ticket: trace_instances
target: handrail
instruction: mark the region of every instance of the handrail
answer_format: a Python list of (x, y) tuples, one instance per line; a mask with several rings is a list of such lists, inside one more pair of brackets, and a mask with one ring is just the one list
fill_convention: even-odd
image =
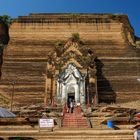
[(65, 102), (62, 110), (62, 115), (61, 124), (61, 128), (63, 125), (63, 120), (65, 115), (67, 111), (67, 104)]
[[(78, 129), (80, 126), (78, 123), (77, 114), (78, 113), (75, 113), (77, 124)], [(77, 105), (76, 108), (77, 110)]]
[(86, 118), (88, 125), (89, 128), (93, 128), (92, 123), (89, 117), (86, 117)]
[(65, 103), (63, 107), (63, 108), (62, 112), (64, 117), (65, 113), (67, 113), (67, 104)]

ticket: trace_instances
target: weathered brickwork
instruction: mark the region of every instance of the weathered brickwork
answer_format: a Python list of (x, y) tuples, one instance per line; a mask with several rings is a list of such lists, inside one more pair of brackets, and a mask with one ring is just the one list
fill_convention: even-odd
[(30, 104), (34, 102), (43, 102), (44, 95), (45, 89), (45, 79), (42, 74), (46, 72), (46, 67), (47, 57), (48, 53), (54, 49), (56, 42), (61, 41), (66, 41), (70, 37), (72, 33), (79, 33), (81, 39), (84, 43), (84, 45), (92, 49), (97, 57), (96, 63), (98, 71), (97, 73), (98, 79), (98, 87), (99, 101), (106, 102), (113, 102), (113, 100), (119, 102), (126, 102), (129, 100), (135, 100), (140, 99), (140, 82), (136, 79), (140, 78), (140, 49), (135, 47), (135, 42), (134, 33), (132, 28), (126, 15), (97, 14), (30, 14), (29, 16), (25, 16), (19, 17), (15, 21), (10, 28), (10, 41), (9, 46), (5, 49), (4, 56), (4, 62), (2, 68), (2, 77), (0, 85), (1, 94), (10, 100), (10, 96), (12, 87), (10, 83), (13, 79), (16, 83), (15, 84), (14, 99), (15, 103), (22, 105), (25, 104)]

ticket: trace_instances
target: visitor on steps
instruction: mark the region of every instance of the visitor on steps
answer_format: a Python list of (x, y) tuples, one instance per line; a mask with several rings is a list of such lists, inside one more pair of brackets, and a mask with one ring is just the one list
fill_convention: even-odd
[(134, 135), (134, 140), (140, 140), (140, 130), (136, 129), (135, 128)]
[(131, 123), (134, 117), (135, 111), (136, 110), (129, 109), (128, 114), (129, 114), (128, 117), (128, 121), (131, 125)]
[(138, 123), (133, 127), (134, 131), (134, 140), (140, 140), (140, 123)]
[(67, 113), (71, 112), (70, 111), (70, 100), (71, 102), (70, 98), (67, 102)]
[(73, 113), (74, 105), (74, 101), (72, 100), (70, 100), (70, 113)]

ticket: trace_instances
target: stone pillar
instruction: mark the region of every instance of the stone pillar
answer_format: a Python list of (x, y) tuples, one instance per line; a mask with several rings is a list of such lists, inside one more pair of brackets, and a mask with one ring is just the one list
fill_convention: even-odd
[(80, 103), (84, 105), (85, 103), (86, 98), (85, 97), (85, 80), (86, 79), (80, 81)]
[(52, 103), (53, 93), (53, 77), (51, 77), (51, 83), (50, 87), (51, 85), (50, 90), (50, 99)]
[(56, 95), (56, 85), (55, 74), (53, 76), (53, 85), (52, 96), (55, 97)]
[(55, 79), (55, 68), (56, 67), (52, 66), (51, 73), (51, 93), (50, 98), (52, 103), (52, 101), (55, 95), (56, 86), (55, 83), (56, 82)]
[(48, 98), (47, 96), (48, 92), (47, 94), (48, 89), (47, 78), (48, 80), (47, 75), (48, 74), (43, 74), (45, 81), (45, 87), (44, 100), (44, 105), (47, 105), (47, 98)]
[(57, 91), (57, 97), (60, 97), (60, 87), (59, 78), (57, 81), (57, 88), (56, 93)]
[(66, 87), (62, 82), (62, 103), (65, 103), (66, 101)]
[(80, 103), (80, 98), (79, 87), (77, 83), (75, 86), (75, 101), (76, 103)]
[(97, 81), (97, 77), (95, 77), (95, 87), (96, 91), (95, 100), (95, 105), (97, 105), (99, 101), (98, 100), (98, 94)]
[(96, 70), (94, 69), (89, 68), (88, 73), (89, 82), (88, 80), (89, 84), (88, 82), (89, 85), (89, 101), (91, 105), (91, 103), (95, 105), (96, 105)]

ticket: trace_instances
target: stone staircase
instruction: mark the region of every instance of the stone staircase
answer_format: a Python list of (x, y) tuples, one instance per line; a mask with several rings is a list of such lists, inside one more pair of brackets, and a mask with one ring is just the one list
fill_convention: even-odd
[(62, 127), (69, 128), (88, 128), (88, 124), (86, 118), (82, 116), (81, 112), (81, 108), (79, 107), (75, 107), (73, 111), (73, 113), (65, 113), (64, 116), (62, 124)]

